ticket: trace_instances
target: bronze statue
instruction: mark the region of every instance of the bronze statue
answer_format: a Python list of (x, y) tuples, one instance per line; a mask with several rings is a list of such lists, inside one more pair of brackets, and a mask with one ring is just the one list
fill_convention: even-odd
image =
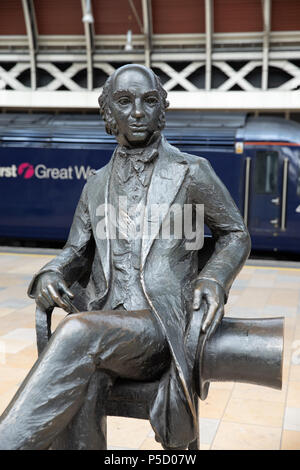
[[(212, 338), (224, 315), (224, 306), (232, 283), (249, 255), (250, 239), (242, 218), (229, 193), (205, 159), (183, 153), (168, 143), (161, 133), (165, 123), (166, 94), (156, 74), (142, 65), (126, 65), (115, 71), (108, 79), (99, 98), (100, 111), (105, 121), (107, 132), (115, 135), (118, 143), (110, 162), (88, 179), (78, 204), (67, 243), (60, 254), (35, 275), (29, 287), (29, 294), (42, 309), (46, 310), (56, 305), (70, 312), (79, 312), (66, 317), (59, 326), (0, 420), (0, 449), (47, 449), (83, 406), (88, 384), (96, 370), (103, 370), (100, 394), (107, 395), (115, 379), (121, 377), (142, 381), (160, 378), (160, 385), (150, 409), (150, 420), (157, 439), (166, 449), (185, 448), (195, 437), (196, 427), (194, 382), (192, 378), (194, 355), (189, 349), (189, 331), (194, 312), (205, 312), (201, 325), (203, 338)], [(159, 204), (162, 221), (172, 207), (182, 208), (186, 205), (204, 205), (204, 218), (215, 240), (214, 251), (198, 270), (198, 248), (187, 249), (185, 237), (177, 238), (171, 228), (169, 237), (160, 237), (161, 225), (146, 210)], [(121, 208), (115, 224), (110, 222), (112, 209), (126, 198), (127, 210)], [(135, 232), (142, 236), (130, 236), (123, 228), (123, 221)]]

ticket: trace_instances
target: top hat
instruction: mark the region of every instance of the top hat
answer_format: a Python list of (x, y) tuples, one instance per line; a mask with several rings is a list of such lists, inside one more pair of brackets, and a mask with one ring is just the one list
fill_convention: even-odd
[[(280, 389), (282, 385), (283, 343), (284, 320), (283, 316), (273, 318), (250, 319), (230, 318), (223, 318), (213, 335), (199, 332), (194, 365), (193, 376), (196, 392), (201, 399), (205, 400), (207, 396), (210, 382), (219, 381), (229, 381), (250, 383)], [(195, 311), (193, 317), (198, 315), (198, 319), (193, 318), (192, 323), (198, 324), (198, 333), (201, 329), (203, 313)]]

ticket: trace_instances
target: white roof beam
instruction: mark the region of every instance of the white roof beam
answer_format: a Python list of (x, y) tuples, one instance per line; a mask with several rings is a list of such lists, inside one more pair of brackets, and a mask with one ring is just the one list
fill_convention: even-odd
[(37, 31), (35, 15), (33, 1), (31, 0), (22, 0), (22, 5), (25, 22), (28, 41), (30, 61), (31, 75), (31, 89), (34, 90), (37, 88), (36, 69), (36, 62), (37, 40)]
[(141, 20), (134, 4), (133, 0), (128, 0), (130, 7), (135, 17), (139, 27), (141, 34), (145, 33), (144, 32), (143, 24)]
[(91, 92), (93, 89), (93, 60), (94, 38), (94, 27), (92, 11), (92, 5), (90, 0), (81, 0), (82, 11), (83, 17), (90, 13), (92, 21), (91, 22), (83, 21), (85, 37), (86, 49), (87, 75), (87, 89)]
[(271, 14), (271, 0), (263, 0), (262, 6), (263, 8), (263, 23), (264, 27), (263, 36), (263, 53), (262, 76), (262, 90), (267, 90), (268, 86), (268, 82), (269, 54), (270, 32)]
[[(281, 111), (300, 112), (300, 94), (297, 90), (293, 91), (265, 91), (260, 90), (247, 92), (243, 91), (212, 91), (197, 91), (193, 92), (189, 91), (172, 91), (168, 93), (168, 99), (170, 102), (170, 109), (186, 109), (208, 111), (222, 110), (243, 111)], [(98, 109), (98, 101), (99, 91), (94, 91), (90, 92), (86, 91), (60, 91), (25, 91), (4, 90), (0, 92), (0, 107), (7, 109), (11, 108), (36, 109)]]
[(213, 4), (212, 0), (205, 0), (205, 27), (206, 49), (206, 53), (205, 84), (205, 90), (211, 90), (212, 61), (212, 47), (213, 25)]
[(145, 55), (145, 65), (148, 67), (152, 66), (151, 65), (151, 50), (152, 22), (152, 18), (151, 5), (150, 0), (142, 0), (142, 4), (144, 33), (145, 43), (144, 41)]

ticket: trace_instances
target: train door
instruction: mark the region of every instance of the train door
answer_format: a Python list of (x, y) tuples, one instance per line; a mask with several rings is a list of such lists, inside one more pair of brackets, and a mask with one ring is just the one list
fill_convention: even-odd
[(248, 209), (247, 220), (249, 229), (252, 234), (258, 235), (274, 235), (280, 227), (281, 222), (282, 192), (282, 183), (283, 161), (279, 150), (267, 149), (259, 149), (252, 152), (252, 157), (247, 157), (246, 162), (249, 170), (248, 177)]

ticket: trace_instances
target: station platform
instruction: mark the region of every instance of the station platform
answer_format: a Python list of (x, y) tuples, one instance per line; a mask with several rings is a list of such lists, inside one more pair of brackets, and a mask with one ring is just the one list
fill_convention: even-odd
[[(202, 450), (289, 450), (300, 449), (300, 263), (266, 262), (259, 260), (249, 260), (233, 284), (226, 309), (226, 316), (250, 318), (285, 316), (285, 343), (283, 373), (283, 386), (281, 391), (259, 386), (234, 383), (224, 383), (212, 384), (207, 400), (200, 403), (200, 441)], [(26, 249), (4, 249), (0, 254), (0, 415), (4, 410), (37, 358), (34, 323), (35, 304), (26, 294), (27, 287), (33, 275), (57, 253), (53, 251)], [(161, 450), (160, 444), (156, 443), (149, 421), (143, 420), (108, 417), (108, 441), (109, 449), (126, 449)], [(66, 314), (56, 308), (53, 319), (55, 327)]]

